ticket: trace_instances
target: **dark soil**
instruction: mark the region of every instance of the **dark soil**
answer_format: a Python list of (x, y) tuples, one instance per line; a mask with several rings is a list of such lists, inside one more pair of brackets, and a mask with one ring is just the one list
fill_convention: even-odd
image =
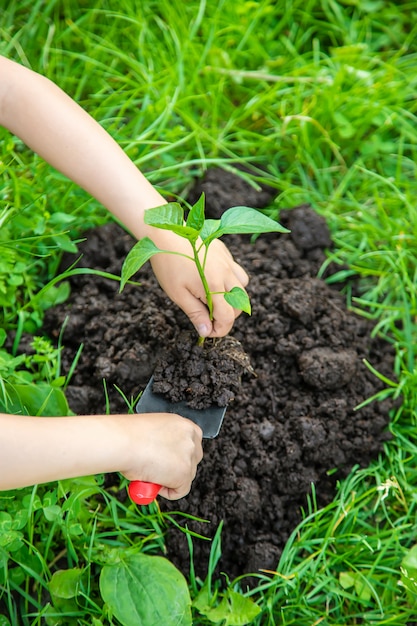
[(183, 401), (189, 407), (195, 409), (209, 409), (212, 405), (223, 407), (229, 405), (240, 391), (242, 375), (246, 372), (255, 373), (251, 365), (249, 357), (238, 340), (230, 335), (224, 338), (206, 339), (201, 346), (196, 340), (195, 331), (183, 331), (175, 339), (161, 356), (154, 370), (153, 392), (161, 394), (172, 403)]
[[(181, 511), (208, 520), (209, 524), (186, 522), (194, 530), (211, 537), (223, 519), (221, 569), (230, 576), (275, 567), (285, 542), (301, 518), (301, 510), (314, 483), (319, 507), (333, 500), (336, 481), (346, 475), (354, 465), (365, 466), (380, 452), (387, 435), (389, 403), (373, 402), (356, 411), (355, 407), (380, 389), (380, 383), (363, 364), (364, 358), (385, 375), (392, 376), (393, 356), (389, 344), (371, 336), (372, 327), (367, 320), (347, 310), (344, 296), (316, 276), (331, 242), (326, 224), (310, 207), (303, 206), (281, 212), (280, 221), (293, 231), (288, 235), (260, 236), (254, 244), (246, 237), (229, 237), (225, 240), (235, 257), (251, 275), (249, 289), (253, 310), (252, 316), (240, 315), (231, 334), (247, 352), (256, 375), (244, 369), (240, 388), (234, 389), (219, 437), (204, 442), (205, 453), (190, 495), (178, 502), (159, 501), (162, 511)], [(148, 266), (140, 271), (141, 287), (129, 286), (119, 295), (117, 283), (96, 277), (80, 276), (73, 279), (71, 301), (47, 312), (46, 331), (57, 338), (65, 317), (69, 316), (64, 338), (63, 364), (67, 371), (81, 342), (85, 345), (68, 393), (70, 404), (76, 413), (102, 413), (105, 408), (103, 382), (105, 378), (113, 413), (126, 411), (124, 400), (112, 385), (117, 385), (129, 397), (135, 397), (145, 386), (166, 346), (176, 341), (182, 332), (192, 329), (189, 320), (163, 295)], [(119, 274), (122, 262), (133, 242), (117, 225), (110, 224), (86, 234), (81, 265)], [(206, 202), (213, 216), (235, 204), (262, 206), (272, 197), (268, 191), (256, 192), (238, 177), (224, 181), (221, 169), (209, 173)], [(188, 550), (184, 534), (174, 529), (167, 538), (168, 557), (185, 572), (189, 572)], [(194, 556), (197, 573), (205, 577), (210, 542), (194, 539)]]

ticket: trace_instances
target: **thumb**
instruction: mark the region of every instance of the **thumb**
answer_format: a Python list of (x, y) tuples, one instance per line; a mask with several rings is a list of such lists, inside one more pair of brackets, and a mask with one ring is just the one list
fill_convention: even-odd
[(213, 325), (209, 317), (209, 315), (203, 304), (201, 310), (195, 310), (189, 313), (185, 311), (200, 337), (207, 337), (212, 333)]
[(240, 312), (235, 310), (229, 305), (221, 294), (213, 295), (214, 319), (210, 319), (208, 308), (203, 302), (192, 296), (189, 302), (189, 309), (183, 301), (181, 307), (191, 321), (200, 337), (223, 337), (229, 333), (237, 316)]
[(195, 328), (200, 337), (208, 337), (212, 332), (213, 328), (213, 324), (210, 319), (208, 310), (206, 305), (197, 298), (188, 292), (186, 297), (182, 296), (181, 303), (178, 303), (180, 307), (188, 317)]

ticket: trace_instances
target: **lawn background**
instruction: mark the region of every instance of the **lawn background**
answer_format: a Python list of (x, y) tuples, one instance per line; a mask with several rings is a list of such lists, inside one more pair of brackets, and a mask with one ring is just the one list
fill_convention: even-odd
[[(0, 52), (53, 79), (103, 125), (162, 193), (184, 197), (194, 178), (214, 164), (233, 170), (242, 161), (251, 167), (246, 177), (255, 186), (263, 181), (276, 188), (276, 198), (267, 213), (278, 218), (280, 209), (307, 202), (326, 218), (336, 246), (328, 258), (341, 266), (338, 278), (359, 276), (362, 294), (356, 298), (346, 289), (348, 306), (375, 321), (375, 330), (395, 346), (395, 370), (383, 393), (402, 399), (390, 422), (393, 436), (378, 459), (366, 470), (355, 469), (339, 487), (333, 504), (317, 512), (313, 494), (303, 522), (290, 538), (274, 575), (259, 574), (257, 588), (248, 590), (244, 579), (213, 578), (210, 567), (205, 585), (190, 574), (188, 581), (193, 607), (194, 624), (245, 624), (243, 608), (240, 621), (230, 613), (212, 612), (224, 599), (251, 598), (259, 608), (253, 624), (312, 626), (316, 624), (417, 624), (416, 557), (414, 550), (417, 488), (416, 451), (416, 298), (417, 2), (390, 2), (382, 0), (209, 0), (174, 2), (166, 0), (10, 1), (0, 12)], [(103, 569), (122, 554), (163, 553), (165, 527), (187, 521), (162, 515), (155, 507), (140, 513), (102, 490), (100, 476), (0, 494), (0, 624), (119, 624), (100, 592), (98, 580)], [(13, 413), (32, 402), (34, 411), (49, 414), (68, 411), (64, 395), (69, 373), (60, 371), (60, 348), (42, 339), (42, 311), (68, 296), (68, 284), (62, 279), (46, 290), (41, 288), (56, 276), (62, 251), (74, 251), (84, 230), (110, 219), (103, 207), (25, 148), (22, 142), (0, 128), (0, 407)], [(35, 335), (32, 354), (19, 355), (18, 344), (27, 332)], [(57, 571), (67, 572), (64, 593)], [(212, 567), (222, 547), (214, 545)], [(407, 558), (409, 578), (400, 569)]]

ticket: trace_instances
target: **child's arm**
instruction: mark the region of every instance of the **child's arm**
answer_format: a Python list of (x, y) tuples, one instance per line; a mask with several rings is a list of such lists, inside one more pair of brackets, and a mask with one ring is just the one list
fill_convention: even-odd
[[(165, 200), (145, 178), (110, 135), (53, 82), (20, 65), (0, 56), (0, 123), (18, 136), (38, 154), (100, 201), (138, 238), (149, 235), (160, 248), (190, 253), (189, 243), (170, 232), (146, 226), (142, 220), (145, 209), (164, 204)], [(152, 265), (159, 282), (170, 298), (182, 308), (201, 336), (223, 336), (229, 332), (238, 313), (229, 306), (221, 295), (214, 296), (214, 324), (210, 320), (204, 302), (204, 294), (200, 279), (193, 263), (179, 256), (158, 254), (153, 257)], [(248, 281), (246, 273), (232, 258), (226, 247), (218, 240), (209, 247), (207, 274), (211, 291), (224, 292), (235, 286), (245, 287)]]
[(67, 478), (118, 471), (122, 473), (130, 480), (140, 480), (164, 485), (160, 494), (169, 499), (181, 498), (188, 493), (196, 473), (196, 468), (202, 457), (201, 429), (189, 420), (173, 414), (113, 415), (80, 416), (53, 418), (18, 416), (0, 413), (1, 448), (0, 453), (0, 491)]

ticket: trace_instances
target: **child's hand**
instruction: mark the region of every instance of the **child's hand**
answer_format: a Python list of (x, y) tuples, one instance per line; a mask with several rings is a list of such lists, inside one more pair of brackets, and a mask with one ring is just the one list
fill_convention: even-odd
[[(230, 290), (236, 286), (243, 288), (248, 284), (248, 276), (241, 266), (235, 262), (227, 247), (219, 240), (214, 240), (209, 247), (205, 272), (211, 292), (220, 292), (213, 296), (213, 322), (209, 317), (203, 285), (193, 262), (181, 256), (162, 254), (157, 254), (151, 258), (152, 267), (160, 285), (170, 298), (174, 302), (185, 312), (196, 329), (199, 336), (206, 337), (219, 337), (227, 335), (231, 329), (236, 317), (242, 312), (231, 307), (224, 298), (223, 293)], [(162, 249), (176, 250), (191, 255), (191, 247), (186, 240), (165, 233), (154, 242)]]
[(121, 472), (130, 480), (153, 482), (163, 485), (160, 493), (167, 498), (176, 499), (184, 496), (189, 492), (198, 464), (202, 458), (202, 430), (193, 422), (178, 415), (163, 413), (136, 415), (98, 415), (49, 418), (0, 414), (0, 490), (11, 489), (73, 477), (112, 472)]
[(121, 459), (122, 465), (119, 471), (130, 480), (139, 480), (163, 485), (159, 494), (169, 499), (178, 499), (188, 494), (196, 474), (197, 466), (203, 457), (201, 429), (191, 421), (176, 414), (156, 413), (137, 416), (116, 416), (117, 424), (123, 426), (128, 437), (127, 441), (128, 449), (125, 458)]

